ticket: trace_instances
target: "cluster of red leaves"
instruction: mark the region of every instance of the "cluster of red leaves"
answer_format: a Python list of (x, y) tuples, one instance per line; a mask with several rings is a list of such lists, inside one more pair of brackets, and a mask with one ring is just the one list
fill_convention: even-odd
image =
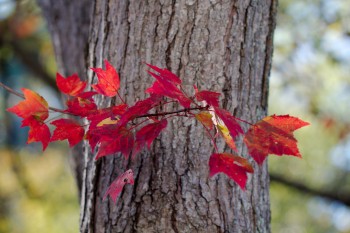
[[(23, 88), (24, 100), (8, 110), (23, 118), (22, 125), (30, 128), (28, 142), (41, 142), (44, 150), (50, 142), (67, 139), (71, 147), (75, 145), (84, 139), (88, 141), (92, 150), (98, 147), (96, 159), (120, 152), (127, 160), (130, 155), (136, 156), (147, 144), (149, 150), (152, 143), (167, 126), (168, 117), (181, 116), (192, 117), (198, 120), (205, 128), (212, 141), (216, 151), (209, 159), (210, 176), (222, 172), (235, 181), (244, 190), (248, 178), (247, 173), (253, 173), (253, 168), (247, 159), (237, 155), (235, 140), (239, 135), (244, 135), (244, 142), (251, 156), (260, 166), (269, 154), (300, 156), (297, 146), (297, 142), (293, 135), (293, 131), (309, 124), (299, 119), (288, 115), (280, 116), (269, 116), (252, 125), (245, 134), (239, 122), (244, 122), (219, 106), (220, 93), (205, 90), (199, 91), (194, 85), (194, 96), (189, 96), (182, 91), (180, 79), (168, 70), (147, 64), (150, 69), (149, 74), (155, 78), (155, 82), (145, 91), (151, 95), (146, 99), (138, 101), (131, 107), (126, 104), (119, 94), (120, 82), (118, 74), (115, 69), (109, 62), (105, 60), (105, 70), (100, 68), (92, 68), (98, 79), (98, 83), (92, 86), (93, 90), (86, 91), (87, 83), (83, 81), (75, 74), (66, 78), (57, 73), (56, 81), (59, 90), (67, 96), (66, 109), (57, 111), (80, 118), (85, 118), (90, 124), (83, 126), (77, 119), (58, 119), (49, 123), (55, 127), (52, 137), (47, 122), (50, 109), (45, 99), (33, 91)], [(114, 203), (126, 183), (133, 184), (133, 172), (129, 170), (116, 178), (108, 189), (105, 196), (110, 195)], [(122, 104), (105, 108), (98, 108), (93, 98), (97, 93), (109, 97), (118, 96)], [(155, 112), (154, 108), (165, 105), (165, 96), (180, 105), (179, 110), (170, 112)], [(234, 153), (218, 153), (215, 140), (218, 135), (222, 137)]]

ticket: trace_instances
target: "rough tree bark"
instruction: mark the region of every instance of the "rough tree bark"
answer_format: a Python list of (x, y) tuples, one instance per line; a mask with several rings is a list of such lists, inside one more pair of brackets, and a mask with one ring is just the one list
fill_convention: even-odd
[[(254, 122), (265, 116), (267, 107), (268, 79), (271, 65), (272, 47), (272, 38), (275, 22), (277, 0), (177, 0), (146, 1), (82, 0), (77, 1), (61, 0), (39, 0), (50, 29), (52, 36), (60, 71), (67, 75), (76, 72), (93, 83), (95, 79), (88, 67), (103, 67), (103, 59), (107, 59), (115, 65), (121, 76), (121, 93), (130, 105), (137, 100), (145, 97), (144, 91), (153, 81), (146, 72), (145, 62), (169, 69), (181, 77), (184, 82), (186, 90), (191, 94), (193, 83), (202, 88), (225, 93), (222, 101), (223, 107), (243, 119)], [(77, 171), (81, 194), (81, 232), (263, 232), (270, 232), (269, 181), (266, 162), (262, 167), (254, 166), (256, 172), (250, 177), (245, 191), (240, 190), (238, 186), (223, 175), (208, 179), (208, 160), (213, 149), (201, 126), (189, 119), (174, 119), (169, 122), (167, 130), (155, 142), (150, 152), (145, 152), (132, 161), (125, 161), (121, 155), (108, 156), (95, 162), (94, 155), (86, 144), (82, 145), (77, 161)], [(112, 180), (128, 168), (133, 168), (135, 175), (135, 186), (126, 186), (116, 205), (101, 198)], [(115, 100), (101, 98), (97, 100), (100, 106), (115, 104)], [(239, 144), (239, 153), (246, 157), (248, 151)], [(223, 143), (219, 144), (222, 149), (226, 149)]]

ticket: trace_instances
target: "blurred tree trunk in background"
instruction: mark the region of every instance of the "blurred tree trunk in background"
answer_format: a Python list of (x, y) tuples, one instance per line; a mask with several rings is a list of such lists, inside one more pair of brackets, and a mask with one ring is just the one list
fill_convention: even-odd
[[(38, 0), (43, 12), (47, 20), (56, 54), (59, 71), (66, 75), (77, 73), (91, 83), (95, 81), (89, 67), (103, 67), (103, 59), (108, 59), (117, 69), (121, 78), (121, 94), (131, 106), (138, 99), (145, 97), (144, 90), (154, 81), (147, 74), (144, 62), (167, 68), (182, 78), (186, 91), (193, 94), (192, 85), (196, 84), (200, 89), (210, 89), (224, 94), (223, 107), (243, 119), (254, 122), (266, 115), (268, 88), (268, 78), (271, 66), (272, 46), (272, 35), (274, 30), (277, 0), (197, 1), (193, 0), (135, 1), (81, 0), (77, 1), (61, 0)], [(249, 178), (245, 193), (224, 175), (208, 179), (208, 159), (213, 149), (201, 126), (189, 120), (175, 119), (169, 122), (167, 130), (155, 142), (151, 150), (140, 155), (133, 161), (124, 161), (123, 155), (108, 156), (96, 162), (87, 144), (82, 145), (74, 151), (75, 164), (78, 184), (81, 195), (81, 232), (270, 232), (269, 181), (266, 162), (262, 167), (255, 166), (255, 173)], [(114, 178), (124, 172), (128, 168), (133, 169), (135, 174), (135, 186), (127, 185), (121, 194), (116, 205), (109, 201), (102, 201), (102, 196)], [(115, 100), (100, 98), (96, 101), (103, 107), (114, 104)], [(239, 144), (239, 154), (247, 156), (246, 149)]]

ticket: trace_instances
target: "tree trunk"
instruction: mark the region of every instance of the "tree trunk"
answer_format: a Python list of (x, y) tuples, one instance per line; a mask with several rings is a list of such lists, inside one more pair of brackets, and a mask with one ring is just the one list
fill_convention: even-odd
[[(103, 59), (108, 59), (117, 69), (121, 78), (121, 94), (130, 106), (137, 100), (145, 97), (144, 91), (153, 81), (146, 71), (145, 62), (169, 69), (182, 79), (187, 92), (193, 94), (192, 85), (196, 84), (201, 89), (207, 89), (223, 93), (222, 106), (237, 116), (252, 123), (266, 116), (268, 87), (268, 78), (271, 66), (272, 46), (272, 36), (274, 30), (277, 0), (229, 0), (225, 1), (207, 0), (200, 1), (190, 0), (135, 1), (91, 0), (70, 1), (66, 0), (39, 0), (52, 35), (60, 69), (67, 75), (76, 72), (93, 83), (95, 79), (88, 67), (103, 67)], [(150, 152), (145, 152), (137, 156), (135, 160), (125, 161), (121, 155), (108, 156), (97, 161), (87, 144), (82, 145), (78, 159), (81, 163), (77, 173), (81, 182), (81, 232), (270, 232), (269, 183), (266, 163), (261, 167), (254, 165), (255, 173), (250, 176), (244, 192), (235, 183), (222, 174), (208, 179), (208, 160), (213, 150), (212, 146), (202, 127), (193, 120), (176, 118), (169, 121), (168, 127), (154, 143)], [(102, 201), (102, 197), (112, 180), (129, 168), (133, 169), (135, 176), (135, 185), (126, 185), (115, 206), (111, 201)], [(116, 103), (114, 99), (99, 98), (97, 101), (102, 108)], [(238, 150), (240, 155), (247, 157), (247, 150), (239, 143)], [(219, 143), (220, 149), (224, 150), (224, 143)]]

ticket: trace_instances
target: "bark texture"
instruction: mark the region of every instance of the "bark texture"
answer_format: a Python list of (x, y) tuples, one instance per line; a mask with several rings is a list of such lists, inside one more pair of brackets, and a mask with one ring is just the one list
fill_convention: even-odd
[[(96, 81), (88, 67), (101, 67), (103, 59), (107, 59), (118, 68), (121, 79), (121, 94), (131, 105), (137, 100), (145, 97), (144, 90), (154, 81), (146, 72), (145, 62), (169, 69), (181, 77), (188, 93), (193, 93), (192, 85), (196, 84), (200, 88), (224, 93), (223, 107), (243, 119), (254, 122), (265, 116), (267, 107), (268, 79), (271, 65), (272, 47), (272, 35), (274, 31), (277, 0), (194, 0), (128, 1), (100, 0), (90, 1), (40, 0), (52, 32), (59, 65), (66, 72), (78, 72), (92, 83)], [(254, 166), (255, 172), (248, 181), (245, 192), (223, 175), (208, 179), (208, 160), (213, 149), (202, 127), (193, 120), (175, 118), (170, 121), (166, 131), (154, 142), (151, 152), (145, 152), (132, 161), (125, 161), (121, 155), (110, 156), (96, 161), (88, 146), (84, 144), (82, 153), (83, 169), (78, 174), (82, 181), (81, 194), (81, 232), (270, 232), (269, 181), (266, 162), (262, 167)], [(130, 167), (135, 172), (135, 186), (127, 185), (121, 194), (116, 205), (101, 198), (112, 180)], [(115, 104), (115, 100), (101, 98), (97, 100), (100, 106)], [(238, 145), (240, 154), (247, 157), (247, 151), (242, 145)], [(68, 34), (70, 46), (65, 47), (64, 38)], [(52, 11), (60, 12), (58, 18), (52, 15)], [(220, 149), (225, 150), (224, 143), (219, 143)], [(61, 38), (59, 43), (55, 42), (55, 38)]]

